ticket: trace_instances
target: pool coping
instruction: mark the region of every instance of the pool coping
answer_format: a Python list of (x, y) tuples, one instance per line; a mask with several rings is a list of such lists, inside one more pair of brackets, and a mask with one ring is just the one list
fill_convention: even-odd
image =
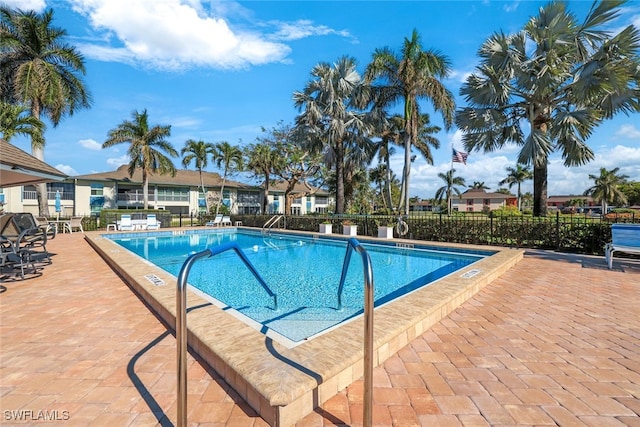
[[(205, 300), (189, 289), (187, 293), (189, 346), (224, 378), (234, 390), (272, 426), (291, 426), (363, 375), (363, 321), (362, 317), (290, 349), (265, 336), (240, 320)], [(422, 245), (431, 247), (494, 251), (495, 253), (406, 296), (376, 308), (374, 316), (374, 366), (379, 365), (452, 311), (523, 258), (524, 250), (489, 246), (464, 245), (394, 239), (393, 243)], [(103, 238), (104, 232), (86, 232), (85, 239), (149, 306), (171, 327), (175, 329), (176, 278), (158, 267), (122, 248), (108, 238)], [(347, 239), (347, 236), (292, 231), (288, 233), (311, 237)], [(360, 242), (382, 242), (390, 245), (390, 240), (356, 236)], [(187, 233), (201, 228), (171, 229), (174, 234)], [(240, 229), (257, 230), (249, 227), (236, 227)]]

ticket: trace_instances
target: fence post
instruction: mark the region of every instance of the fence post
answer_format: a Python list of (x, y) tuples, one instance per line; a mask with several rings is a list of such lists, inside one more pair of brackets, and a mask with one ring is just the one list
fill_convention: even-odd
[[(556, 211), (556, 250), (560, 251), (560, 223), (559, 225), (560, 212), (558, 211)], [(573, 226), (572, 222), (571, 224), (571, 228)]]

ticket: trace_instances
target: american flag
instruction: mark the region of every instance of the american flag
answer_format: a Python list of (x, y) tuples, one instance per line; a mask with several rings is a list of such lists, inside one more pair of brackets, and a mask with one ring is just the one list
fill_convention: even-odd
[(468, 153), (458, 151), (454, 148), (453, 147), (452, 161), (455, 162), (464, 163), (466, 166), (466, 162), (468, 155)]

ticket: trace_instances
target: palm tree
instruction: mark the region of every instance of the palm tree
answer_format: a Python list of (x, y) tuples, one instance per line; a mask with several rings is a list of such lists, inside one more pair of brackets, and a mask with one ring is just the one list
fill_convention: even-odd
[(20, 135), (31, 136), (32, 140), (35, 144), (40, 146), (44, 144), (43, 134), (45, 129), (45, 125), (41, 120), (37, 119), (29, 114), (29, 110), (25, 107), (21, 105), (0, 101), (0, 133), (4, 139), (8, 142), (16, 135)]
[(600, 168), (600, 176), (591, 174), (588, 177), (593, 180), (595, 185), (591, 187), (584, 192), (584, 196), (591, 196), (597, 201), (601, 202), (602, 212), (604, 216), (607, 212), (608, 203), (627, 204), (627, 199), (624, 193), (620, 190), (619, 186), (625, 183), (628, 176), (626, 175), (618, 175), (619, 169), (621, 169), (617, 167), (611, 170), (607, 170), (606, 168)]
[[(31, 117), (40, 121), (41, 114), (45, 114), (55, 127), (65, 115), (73, 115), (78, 109), (90, 107), (90, 96), (80, 76), (85, 74), (84, 58), (74, 47), (64, 43), (65, 30), (52, 26), (53, 10), (49, 10), (39, 14), (34, 11), (16, 10), (0, 5), (0, 48), (3, 52), (0, 56), (0, 98), (6, 102), (28, 106)], [(48, 215), (48, 204), (46, 184), (38, 184), (36, 188), (40, 215)], [(38, 133), (33, 133), (32, 138), (32, 154), (40, 160), (44, 160), (44, 141)]]
[(263, 139), (259, 144), (250, 144), (245, 151), (247, 159), (247, 168), (253, 172), (256, 177), (260, 176), (263, 178), (264, 196), (261, 206), (261, 211), (263, 214), (267, 212), (269, 191), (272, 172), (277, 169), (283, 159), (277, 155), (276, 148)]
[(336, 186), (336, 214), (344, 213), (345, 205), (345, 165), (349, 149), (357, 150), (370, 144), (369, 135), (373, 129), (371, 117), (361, 110), (369, 100), (367, 91), (356, 68), (356, 59), (342, 56), (335, 64), (319, 63), (311, 70), (312, 80), (308, 82), (302, 92), (293, 92), (294, 105), (302, 112), (296, 119), (296, 126), (311, 142), (311, 149), (325, 153), (325, 162), (330, 170), (335, 168)]
[(213, 153), (212, 158), (217, 167), (223, 170), (223, 177), (220, 193), (216, 206), (216, 215), (217, 215), (224, 196), (224, 189), (227, 177), (232, 174), (243, 169), (243, 151), (237, 146), (233, 146), (224, 140), (215, 144), (215, 149)]
[(170, 143), (164, 139), (170, 135), (170, 126), (155, 125), (151, 127), (148, 122), (148, 114), (146, 109), (141, 112), (133, 111), (133, 121), (125, 120), (114, 129), (109, 131), (107, 140), (103, 143), (102, 148), (107, 148), (122, 143), (129, 143), (128, 153), (130, 160), (128, 167), (129, 176), (132, 177), (138, 167), (142, 169), (144, 209), (148, 209), (148, 192), (149, 176), (153, 174), (170, 174), (175, 177), (176, 169), (170, 158), (156, 148), (166, 152), (170, 157), (177, 157), (178, 153)]
[(461, 88), (461, 92), (470, 106), (457, 111), (456, 123), (463, 132), (463, 139), (466, 150), (496, 151), (509, 142), (521, 145), (517, 163), (533, 165), (534, 181), (534, 216), (545, 216), (547, 209), (547, 169), (549, 155), (555, 150), (561, 151), (566, 167), (583, 165), (594, 158), (593, 152), (586, 143), (594, 128), (621, 111), (627, 113), (640, 111), (638, 100), (638, 82), (640, 30), (631, 24), (614, 35), (606, 30), (620, 14), (623, 1), (595, 2), (582, 24), (566, 8), (566, 2), (553, 1), (540, 8), (538, 15), (530, 19), (520, 32), (510, 35), (496, 33), (483, 43), (479, 51), (481, 63)]
[(503, 185), (507, 184), (510, 190), (513, 185), (517, 185), (517, 202), (518, 210), (522, 209), (521, 202), (522, 197), (521, 188), (521, 184), (525, 181), (529, 180), (533, 178), (533, 174), (530, 169), (526, 166), (517, 163), (516, 168), (508, 166), (506, 169), (508, 173), (507, 177), (499, 182), (499, 185)]
[(451, 197), (453, 192), (458, 196), (462, 195), (461, 194), (460, 190), (456, 187), (461, 186), (463, 187), (466, 186), (464, 178), (455, 175), (455, 169), (451, 169), (445, 173), (438, 173), (438, 177), (442, 179), (445, 183), (444, 187), (440, 187), (436, 192), (435, 197), (438, 203), (442, 203), (443, 198), (446, 196), (447, 203), (448, 209), (448, 214), (452, 213), (451, 212)]
[[(425, 123), (420, 120), (421, 115), (418, 101), (423, 98), (430, 101), (436, 111), (442, 113), (447, 130), (451, 125), (455, 108), (455, 103), (453, 95), (440, 81), (450, 74), (450, 64), (448, 58), (437, 51), (429, 50), (423, 50), (418, 32), (414, 30), (410, 39), (405, 38), (402, 49), (400, 54), (396, 54), (388, 48), (376, 49), (365, 73), (368, 82), (380, 77), (384, 82), (381, 91), (381, 97), (388, 106), (400, 102), (404, 103), (403, 114), (404, 124), (403, 135), (405, 154), (403, 176), (403, 189), (405, 214), (409, 214), (409, 183), (412, 145), (417, 145), (421, 126)], [(423, 152), (428, 161), (431, 156), (426, 145), (427, 152)]]
[(208, 165), (208, 156), (213, 155), (215, 148), (212, 143), (206, 143), (201, 140), (197, 141), (190, 139), (185, 142), (185, 146), (181, 150), (181, 155), (183, 156), (182, 163), (186, 169), (192, 161), (194, 161), (196, 169), (199, 173), (201, 188), (206, 206), (206, 212), (209, 213), (210, 209), (209, 201), (204, 183), (202, 172)]
[(371, 181), (377, 188), (379, 198), (382, 200), (384, 209), (389, 211), (390, 207), (387, 203), (387, 198), (385, 194), (385, 186), (387, 179), (387, 169), (386, 164), (380, 163), (374, 168), (369, 169), (369, 178)]
[(484, 184), (486, 183), (483, 180), (482, 182), (478, 181), (474, 181), (474, 183), (473, 184), (468, 186), (469, 189), (476, 190), (485, 190), (490, 188)]

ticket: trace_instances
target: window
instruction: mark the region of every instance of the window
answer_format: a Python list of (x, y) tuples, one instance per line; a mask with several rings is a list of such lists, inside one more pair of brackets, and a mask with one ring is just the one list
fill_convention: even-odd
[(327, 205), (328, 203), (328, 197), (315, 196), (315, 204), (318, 205)]
[(189, 202), (189, 188), (173, 187), (158, 187), (157, 191), (158, 197), (157, 201), (170, 202)]
[(104, 194), (103, 191), (103, 185), (101, 184), (91, 184), (91, 196), (101, 196)]
[(239, 192), (237, 196), (239, 205), (240, 204), (260, 204), (260, 194), (255, 192)]
[(486, 206), (490, 206), (491, 202), (490, 199), (484, 199), (483, 201), (483, 205)]
[(291, 211), (292, 215), (301, 215), (301, 208), (298, 206), (292, 206)]

